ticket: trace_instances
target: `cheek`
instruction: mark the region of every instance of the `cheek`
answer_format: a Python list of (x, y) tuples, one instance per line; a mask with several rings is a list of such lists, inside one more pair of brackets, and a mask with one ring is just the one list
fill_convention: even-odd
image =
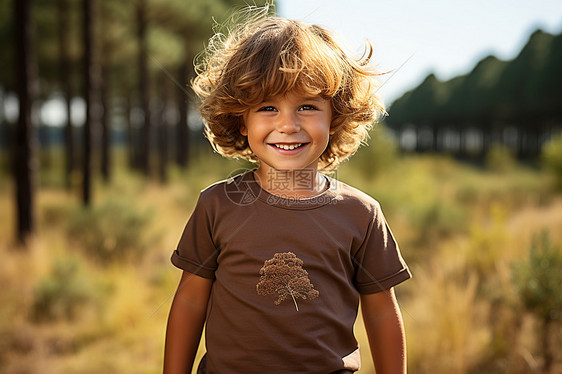
[(339, 125), (338, 125), (337, 121), (330, 121), (329, 130), (330, 135), (332, 135), (336, 133), (338, 129)]
[(332, 129), (331, 116), (327, 116), (329, 117), (323, 119), (319, 125), (318, 128), (318, 136), (321, 138), (325, 138), (326, 143), (328, 142), (330, 137), (335, 131)]
[(248, 144), (252, 150), (256, 149), (256, 148), (261, 146), (266, 140), (267, 133), (261, 128), (258, 126), (253, 126), (247, 130), (247, 135), (246, 135), (248, 143)]
[(328, 146), (330, 139), (330, 135), (326, 128), (325, 127), (321, 129), (318, 129), (313, 136), (318, 147), (324, 149)]

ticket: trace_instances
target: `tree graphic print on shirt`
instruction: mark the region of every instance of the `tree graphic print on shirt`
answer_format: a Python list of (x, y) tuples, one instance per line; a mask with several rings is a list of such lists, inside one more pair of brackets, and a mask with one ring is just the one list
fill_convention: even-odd
[(292, 298), (297, 311), (299, 310), (296, 299), (299, 298), (306, 300), (314, 299), (318, 297), (319, 293), (311, 283), (308, 277), (308, 272), (302, 268), (303, 261), (290, 251), (283, 253), (276, 253), (273, 258), (265, 261), (263, 266), (259, 272), (260, 278), (256, 288), (259, 295), (265, 296), (272, 295), (277, 296), (277, 300), (273, 301), (275, 305), (279, 305), (283, 301)]

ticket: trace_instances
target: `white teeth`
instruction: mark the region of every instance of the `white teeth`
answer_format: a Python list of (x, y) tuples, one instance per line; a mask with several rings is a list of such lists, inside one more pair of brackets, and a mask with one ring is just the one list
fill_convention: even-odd
[(298, 144), (285, 145), (275, 144), (274, 145), (278, 148), (286, 150), (292, 150), (301, 146), (302, 146), (302, 143), (298, 143)]

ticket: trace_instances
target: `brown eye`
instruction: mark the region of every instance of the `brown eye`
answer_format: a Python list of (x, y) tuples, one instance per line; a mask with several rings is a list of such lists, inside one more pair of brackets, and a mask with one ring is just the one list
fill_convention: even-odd
[(275, 111), (276, 109), (272, 106), (266, 106), (262, 107), (257, 110), (258, 112), (267, 111)]
[(317, 110), (317, 108), (315, 106), (311, 105), (304, 105), (300, 107), (299, 110), (305, 110), (303, 111), (313, 110)]

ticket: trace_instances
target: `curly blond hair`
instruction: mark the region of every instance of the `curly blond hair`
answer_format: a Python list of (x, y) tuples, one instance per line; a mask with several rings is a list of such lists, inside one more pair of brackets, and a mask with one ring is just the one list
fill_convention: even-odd
[(211, 39), (208, 47), (200, 56), (196, 68), (197, 75), (191, 85), (201, 100), (199, 109), (205, 124), (205, 133), (215, 151), (226, 157), (242, 158), (255, 162), (259, 161), (250, 148), (247, 137), (240, 133), (244, 113), (250, 108), (259, 104), (268, 98), (283, 95), (293, 90), (310, 95), (318, 95), (331, 101), (332, 119), (331, 128), (334, 132), (326, 149), (320, 157), (319, 164), (320, 169), (327, 170), (335, 169), (340, 163), (354, 153), (366, 138), (371, 127), (381, 116), (386, 114), (384, 105), (376, 92), (379, 85), (376, 79), (379, 74), (367, 65), (372, 54), (372, 47), (368, 42), (364, 56), (358, 59), (350, 58), (331, 33), (322, 27), (268, 15), (267, 9), (258, 8), (258, 12), (252, 13), (237, 27), (228, 31), (228, 36), (218, 33)]

